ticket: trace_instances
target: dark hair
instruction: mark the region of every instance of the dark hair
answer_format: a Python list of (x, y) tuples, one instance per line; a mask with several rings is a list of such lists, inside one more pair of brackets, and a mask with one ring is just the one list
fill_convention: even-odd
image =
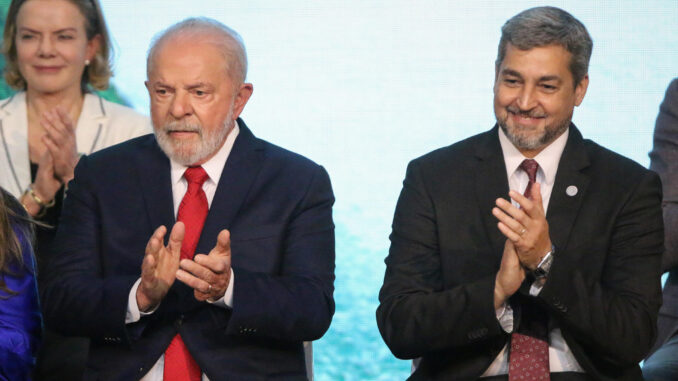
[(14, 295), (17, 293), (8, 288), (4, 278), (7, 275), (13, 275), (25, 268), (21, 243), (17, 234), (21, 234), (25, 239), (30, 240), (33, 236), (32, 224), (22, 205), (10, 194), (0, 187), (0, 290), (10, 295)]
[(538, 47), (554, 44), (562, 46), (572, 55), (569, 67), (570, 71), (573, 76), (575, 87), (587, 75), (593, 44), (590, 35), (582, 23), (566, 11), (555, 7), (534, 7), (519, 13), (507, 21), (502, 28), (502, 34), (500, 39), (495, 67), (497, 73), (505, 57), (508, 43), (522, 50), (527, 50)]
[[(88, 84), (97, 91), (107, 89), (112, 72), (110, 61), (113, 53), (108, 31), (100, 5), (98, 0), (67, 0), (76, 6), (85, 19), (86, 36), (89, 41), (97, 35), (101, 36), (100, 46), (90, 64), (86, 66), (81, 79), (81, 90), (86, 93)], [(16, 21), (21, 6), (29, 0), (11, 0), (5, 24), (3, 40), (3, 51), (6, 61), (4, 76), (7, 83), (14, 89), (25, 90), (27, 85), (25, 79), (19, 71), (16, 45), (15, 41), (17, 32)]]

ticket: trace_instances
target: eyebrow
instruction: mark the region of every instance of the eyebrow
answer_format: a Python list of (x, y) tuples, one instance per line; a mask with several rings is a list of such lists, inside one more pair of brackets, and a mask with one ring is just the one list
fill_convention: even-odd
[(514, 70), (505, 68), (505, 69), (502, 70), (501, 75), (507, 76), (506, 75), (515, 77), (522, 78), (522, 75), (518, 72)]
[[(57, 30), (51, 33), (75, 32), (77, 31), (76, 28), (72, 27), (67, 27), (69, 28), (65, 28)], [(41, 33), (40, 31), (36, 30), (26, 27), (22, 27), (18, 29), (20, 32), (25, 31), (33, 33)]]
[[(198, 82), (198, 83), (186, 85), (183, 88), (188, 91), (196, 89), (201, 88), (213, 89), (215, 87), (207, 83), (202, 82)], [(170, 85), (159, 80), (154, 82), (150, 83), (150, 86), (156, 88), (160, 87), (163, 88), (174, 88), (174, 86)]]
[(54, 31), (53, 33), (73, 32), (77, 32), (76, 28), (70, 27), (68, 28), (66, 28)]
[(173, 87), (167, 84), (161, 81), (157, 81), (153, 82), (149, 82), (150, 86), (155, 87)]
[(193, 90), (199, 88), (203, 88), (212, 89), (213, 87), (213, 86), (207, 83), (201, 82), (197, 82), (199, 83), (191, 84), (190, 84), (186, 86), (185, 87), (186, 90)]
[[(522, 79), (523, 77), (518, 71), (511, 69), (503, 69), (501, 73), (501, 75), (518, 77)], [(539, 82), (554, 81), (561, 81), (560, 77), (556, 75), (545, 75), (547, 76), (543, 76), (538, 79)]]
[(555, 75), (551, 75), (547, 76), (544, 76), (539, 78), (540, 83), (541, 82), (550, 81), (561, 81), (561, 79), (559, 76)]

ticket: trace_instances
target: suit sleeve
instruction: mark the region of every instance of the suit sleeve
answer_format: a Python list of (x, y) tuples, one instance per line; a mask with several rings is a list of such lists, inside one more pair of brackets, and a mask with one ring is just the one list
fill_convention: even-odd
[(61, 219), (53, 245), (49, 250), (49, 255), (53, 256), (42, 295), (43, 312), (46, 324), (55, 331), (69, 335), (86, 336), (96, 340), (120, 342), (126, 340), (125, 319), (129, 291), (139, 275), (133, 276), (124, 276), (104, 273), (100, 251), (102, 228), (95, 188), (88, 165), (88, 156), (83, 156), (76, 167), (75, 178), (69, 185), (69, 190), (64, 202)]
[(392, 228), (390, 252), (385, 261), (387, 266), (383, 285), (379, 295), (380, 304), (376, 312), (378, 325), (383, 339), (396, 357), (404, 359), (419, 357), (429, 352), (450, 349), (461, 349), (480, 340), (506, 335), (497, 320), (493, 302), (495, 276), (489, 276), (445, 290), (443, 284), (436, 212), (434, 203), (425, 185), (424, 177), (420, 168), (415, 160), (408, 167), (403, 187), (396, 208)]
[(287, 224), (283, 241), (280, 249), (281, 269), (278, 274), (248, 271), (244, 269), (234, 269), (235, 279), (234, 283), (232, 312), (226, 328), (228, 334), (232, 334), (292, 341), (309, 341), (319, 339), (328, 330), (335, 308), (333, 297), (334, 267), (335, 254), (334, 247), (334, 225), (332, 219), (332, 207), (334, 199), (328, 174), (322, 167), (317, 166), (312, 176), (306, 182), (304, 195)]
[[(575, 354), (586, 353), (576, 358), (581, 362), (591, 360), (589, 364), (581, 363), (585, 368), (590, 367), (606, 368), (608, 373), (613, 369), (622, 369), (637, 365), (649, 351), (655, 339), (657, 314), (661, 302), (660, 265), (663, 242), (663, 227), (661, 211), (661, 188), (658, 176), (651, 171), (644, 171), (635, 182), (635, 187), (628, 192), (616, 214), (604, 217), (611, 220), (611, 234), (592, 238), (597, 244), (593, 248), (591, 243), (573, 242), (563, 251), (559, 252), (557, 247), (555, 258), (546, 282), (538, 297), (550, 307), (551, 313), (562, 330), (564, 337)], [(602, 263), (601, 269), (591, 270), (596, 263)], [(580, 221), (578, 228), (586, 222)]]
[(662, 271), (666, 272), (678, 267), (678, 218), (678, 77), (668, 87), (657, 117), (654, 134), (653, 149), (650, 153), (651, 164), (649, 168), (658, 173), (662, 179), (664, 197), (663, 202), (663, 211), (665, 227), (665, 251), (662, 263)]

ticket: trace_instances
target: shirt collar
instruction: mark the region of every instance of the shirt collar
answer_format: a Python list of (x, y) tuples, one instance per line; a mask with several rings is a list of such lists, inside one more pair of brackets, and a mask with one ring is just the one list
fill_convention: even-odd
[[(201, 165), (210, 178), (206, 181), (211, 181), (215, 184), (218, 184), (222, 172), (234, 144), (235, 140), (239, 134), (239, 127), (237, 122), (234, 122), (235, 124), (234, 128), (228, 135), (223, 145), (215, 155), (206, 162)], [(170, 158), (171, 170), (171, 176), (172, 186), (183, 180), (183, 175), (188, 166), (178, 163)]]
[[(534, 158), (539, 165), (539, 170), (543, 172), (545, 183), (550, 184), (554, 183), (559, 161), (566, 145), (569, 134), (569, 127), (560, 136), (546, 147), (538, 154)], [(502, 150), (508, 178), (518, 169), (523, 160), (527, 159), (510, 141), (504, 132), (502, 128), (498, 128), (499, 139)]]

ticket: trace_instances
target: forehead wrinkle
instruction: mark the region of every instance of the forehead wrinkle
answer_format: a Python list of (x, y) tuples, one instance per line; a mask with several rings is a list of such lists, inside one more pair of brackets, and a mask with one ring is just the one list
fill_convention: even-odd
[[(68, 26), (65, 28), (70, 28), (77, 29), (79, 22), (82, 21), (84, 30), (86, 29), (87, 19), (80, 10), (77, 5), (68, 0), (65, 0), (60, 6), (52, 7), (41, 6), (37, 4), (31, 4), (31, 14), (26, 14), (26, 8), (31, 2), (27, 1), (23, 4), (17, 13), (15, 23), (18, 28), (20, 23), (24, 23), (35, 20), (35, 24), (41, 26), (54, 26), (54, 24), (76, 24), (77, 26)], [(74, 13), (76, 16), (72, 17)]]
[[(156, 48), (149, 57), (150, 58), (147, 69), (147, 76), (150, 80), (151, 75), (157, 75), (162, 69), (175, 64), (180, 65), (186, 60), (190, 60), (190, 66), (195, 67), (207, 67), (211, 65), (202, 60), (191, 60), (191, 55), (185, 55), (178, 59), (173, 60), (169, 60), (163, 57), (166, 53), (176, 50), (181, 50), (189, 46), (189, 48), (193, 48), (199, 45), (215, 49), (221, 61), (216, 66), (223, 66), (228, 76), (228, 62), (224, 57), (217, 44), (207, 41), (195, 41), (188, 38), (184, 35), (180, 35), (170, 36), (166, 39), (159, 42)], [(185, 80), (182, 75), (181, 82), (190, 82), (191, 80)], [(200, 81), (200, 78), (195, 78), (194, 81)]]
[(162, 80), (156, 80), (154, 81), (149, 81), (149, 85), (153, 87), (174, 87)]
[(216, 50), (219, 54), (221, 61), (219, 64), (222, 68), (227, 76), (235, 80), (238, 75), (235, 71), (240, 66), (239, 53), (246, 57), (243, 43), (233, 36), (220, 30), (208, 27), (206, 28), (186, 29), (178, 30), (162, 36), (156, 41), (155, 45), (151, 50), (147, 60), (147, 77), (156, 69), (158, 58), (162, 52), (168, 45), (177, 44), (202, 44), (207, 45)]

